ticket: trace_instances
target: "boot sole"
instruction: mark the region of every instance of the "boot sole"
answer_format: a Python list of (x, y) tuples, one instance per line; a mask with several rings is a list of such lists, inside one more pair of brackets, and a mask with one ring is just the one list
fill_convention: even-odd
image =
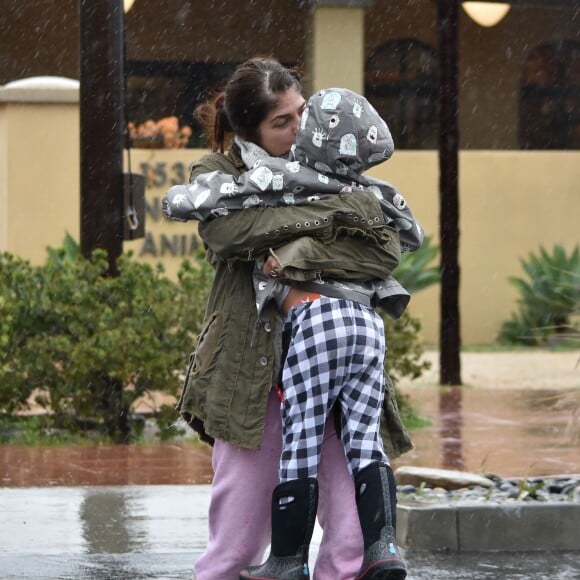
[[(238, 580), (272, 580), (272, 578), (271, 577), (250, 575), (240, 575)], [(303, 575), (299, 578), (306, 580), (310, 580), (310, 576), (305, 576)]]
[(406, 569), (402, 563), (398, 565), (391, 562), (390, 563), (384, 562), (377, 562), (376, 564), (366, 569), (362, 574), (357, 576), (355, 580), (403, 580), (407, 577), (407, 573)]
[(407, 575), (406, 571), (392, 571), (394, 570), (386, 571), (381, 571), (379, 570), (364, 579), (368, 578), (368, 580), (404, 580)]

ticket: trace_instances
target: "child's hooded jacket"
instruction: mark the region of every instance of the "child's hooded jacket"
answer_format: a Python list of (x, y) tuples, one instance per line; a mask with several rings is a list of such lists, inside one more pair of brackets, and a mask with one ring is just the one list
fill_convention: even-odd
[[(385, 250), (381, 261), (391, 266), (389, 273), (398, 263), (400, 250), (413, 251), (423, 242), (423, 232), (403, 197), (390, 183), (361, 175), (363, 171), (390, 158), (394, 149), (392, 137), (386, 124), (366, 99), (347, 89), (328, 89), (317, 93), (309, 100), (302, 117), (291, 160), (271, 157), (257, 145), (236, 138), (245, 164), (250, 169), (238, 177), (218, 171), (197, 176), (193, 184), (170, 187), (163, 201), (164, 214), (171, 219), (185, 221), (194, 219), (203, 222), (247, 208), (301, 205), (331, 195), (357, 195), (357, 190), (365, 189), (373, 192), (382, 209), (384, 219), (374, 224), (363, 224), (368, 231), (368, 243), (374, 242)], [(382, 307), (392, 317), (399, 318), (409, 301), (409, 294), (392, 277), (364, 281), (351, 277), (340, 279), (326, 276), (323, 268), (308, 270), (299, 267), (285, 269), (294, 272), (293, 284), (325, 295), (354, 300), (369, 305)], [(271, 246), (284, 267), (298, 259), (303, 264), (306, 252), (315, 241), (307, 238), (276, 248), (276, 239), (271, 239)], [(277, 294), (277, 281), (265, 279), (257, 272), (255, 282), (257, 308), (260, 313), (264, 304)], [(393, 244), (385, 240), (384, 229), (385, 224), (398, 234), (400, 247), (393, 251)], [(314, 255), (321, 254), (317, 248)]]
[(387, 125), (367, 99), (347, 89), (337, 88), (320, 91), (310, 98), (302, 116), (300, 128), (293, 151), (293, 160), (269, 157), (259, 146), (237, 139), (244, 161), (250, 169), (238, 177), (216, 171), (197, 177), (193, 184), (177, 185), (169, 189), (163, 201), (163, 211), (168, 218), (180, 221), (195, 220), (204, 221), (249, 207), (279, 206), (303, 204), (323, 196), (351, 191), (362, 188), (373, 191), (381, 203), (387, 223), (399, 231), (402, 251), (415, 251), (422, 243), (424, 234), (401, 193), (392, 185), (384, 181), (363, 176), (362, 172), (389, 159), (394, 151), (393, 141)]

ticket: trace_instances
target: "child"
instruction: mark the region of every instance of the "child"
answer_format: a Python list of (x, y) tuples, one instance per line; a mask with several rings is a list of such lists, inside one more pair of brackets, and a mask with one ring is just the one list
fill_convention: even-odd
[[(355, 480), (357, 503), (365, 545), (365, 557), (358, 579), (382, 572), (382, 578), (405, 578), (406, 570), (396, 547), (394, 534), (395, 484), (379, 434), (380, 411), (384, 394), (383, 369), (385, 342), (381, 317), (370, 307), (380, 304), (394, 317), (401, 315), (409, 296), (389, 275), (398, 262), (398, 243), (404, 251), (418, 248), (424, 235), (401, 195), (388, 183), (362, 176), (360, 172), (389, 158), (394, 150), (388, 127), (365, 98), (345, 89), (330, 89), (313, 95), (304, 112), (294, 151), (295, 162), (268, 157), (259, 147), (240, 140), (243, 160), (251, 169), (237, 178), (216, 172), (200, 176), (192, 185), (171, 187), (164, 201), (165, 214), (172, 218), (206, 220), (249, 207), (307, 203), (310, 199), (332, 194), (355, 195), (358, 188), (373, 190), (383, 214), (367, 225), (365, 237), (348, 239), (355, 231), (356, 216), (348, 216), (320, 238), (308, 236), (284, 245), (282, 232), (274, 232), (269, 242), (270, 256), (265, 260), (266, 278), (258, 267), (255, 274), (256, 299), (259, 312), (273, 298), (286, 315), (284, 334), (287, 351), (281, 375), (282, 400), (283, 446), (279, 472), (280, 482), (272, 498), (272, 545), (270, 557), (264, 564), (243, 571), (239, 578), (309, 578), (307, 565), (308, 549), (317, 508), (316, 477), (325, 421), (335, 404), (340, 410), (342, 440), (350, 471)], [(333, 255), (338, 242), (346, 240), (359, 249), (360, 265), (345, 273), (338, 255)], [(367, 258), (388, 262), (382, 280), (377, 279), (375, 266)], [(312, 270), (317, 261), (303, 258), (309, 251), (315, 257), (324, 254), (328, 259), (323, 267)]]

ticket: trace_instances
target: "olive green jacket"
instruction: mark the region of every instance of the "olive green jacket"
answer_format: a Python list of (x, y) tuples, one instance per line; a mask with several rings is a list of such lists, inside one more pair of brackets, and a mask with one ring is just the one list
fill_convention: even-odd
[[(378, 243), (385, 230), (382, 212), (374, 193), (359, 192), (355, 194), (333, 195), (307, 205), (281, 208), (255, 208), (250, 211), (236, 212), (199, 225), (200, 234), (208, 248), (208, 259), (216, 270), (209, 298), (203, 327), (190, 360), (178, 409), (184, 418), (207, 441), (218, 438), (243, 448), (259, 448), (262, 438), (268, 396), (278, 374), (277, 362), (279, 358), (277, 332), (282, 319), (272, 304), (266, 312), (265, 323), (258, 323), (252, 280), (253, 256), (306, 235), (324, 241), (338, 242), (347, 233)], [(413, 447), (399, 416), (392, 386), (387, 380), (383, 437), (386, 451), (390, 457), (395, 457)], [(190, 180), (202, 173), (219, 170), (237, 175), (246, 169), (235, 147), (226, 156), (218, 153), (209, 154), (193, 165)], [(355, 271), (358, 263), (349, 257), (344, 264), (344, 271)]]

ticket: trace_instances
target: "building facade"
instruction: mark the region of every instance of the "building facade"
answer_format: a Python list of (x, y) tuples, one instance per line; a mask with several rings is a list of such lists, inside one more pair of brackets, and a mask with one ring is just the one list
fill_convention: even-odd
[[(397, 149), (393, 158), (372, 173), (399, 186), (436, 244), (439, 230), (437, 153), (438, 109), (437, 7), (435, 0), (256, 0), (251, 2), (186, 0), (136, 0), (126, 15), (127, 120), (137, 124), (173, 115), (194, 129), (189, 149), (132, 149), (132, 166), (148, 176), (146, 238), (126, 243), (139, 259), (164, 262), (171, 274), (181, 259), (199, 247), (194, 226), (163, 223), (158, 206), (165, 187), (186, 177), (188, 164), (203, 153), (201, 137), (192, 115), (195, 106), (219, 89), (238, 62), (255, 55), (271, 55), (304, 71), (305, 93), (329, 86), (345, 86), (365, 94), (389, 122)], [(495, 26), (483, 27), (461, 10), (459, 24), (460, 229), (462, 335), (466, 344), (491, 342), (517, 301), (507, 277), (521, 274), (519, 260), (542, 245), (549, 248), (557, 243), (572, 248), (578, 241), (577, 217), (580, 213), (580, 1), (514, 0), (506, 16)], [(0, 15), (0, 248), (41, 262), (47, 245), (58, 245), (67, 230), (78, 237), (79, 225), (78, 79), (80, 75), (80, 30), (77, 0), (48, 3), (41, 0), (7, 0), (11, 7)], [(414, 296), (411, 311), (423, 319), (425, 340), (437, 342), (438, 308), (437, 287)], [(47, 87), (20, 79), (45, 76), (69, 78)]]

